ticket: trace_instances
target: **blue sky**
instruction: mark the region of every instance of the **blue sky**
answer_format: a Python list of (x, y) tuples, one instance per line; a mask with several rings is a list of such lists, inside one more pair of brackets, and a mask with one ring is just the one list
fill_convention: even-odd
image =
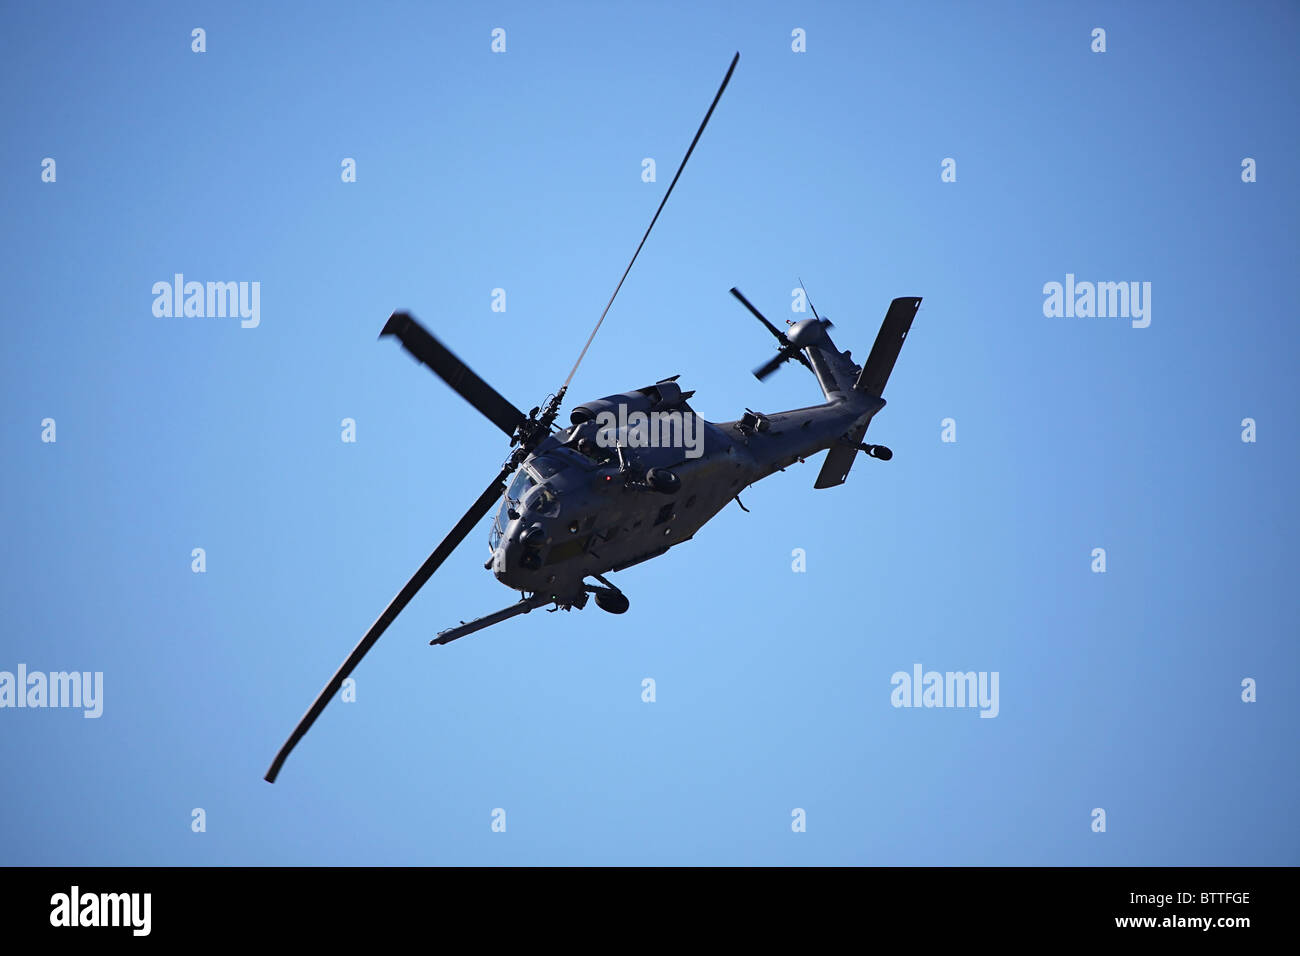
[[(105, 712), (0, 709), (2, 864), (1298, 864), (1297, 799), (1295, 398), (1296, 126), (1293, 4), (708, 4), (284, 5), (8, 6), (1, 35), (5, 325), (0, 363), (4, 557), (0, 669), (103, 671)], [(749, 372), (771, 353), (768, 337), (726, 293), (733, 284), (778, 320), (800, 275), (842, 346), (863, 357), (893, 296), (925, 297), (869, 437), (895, 449), (891, 463), (862, 459), (844, 487), (814, 492), (815, 461), (765, 480), (669, 556), (617, 575), (631, 612), (533, 613), (444, 648), (426, 644), (438, 630), (513, 600), (485, 571), (486, 519), (358, 668), (356, 703), (333, 703), (271, 786), (260, 778), (287, 732), (371, 622), (489, 479), (508, 451), (500, 433), (378, 332), (393, 308), (408, 308), (519, 407), (530, 408), (560, 384), (623, 269), (735, 50), (743, 54), (732, 84), (569, 393), (577, 402), (678, 374), (713, 421), (819, 401), (815, 380), (792, 364), (761, 385)], [(891, 674), (924, 669), (999, 672), (1001, 712), (891, 707)], [(260, 320), (155, 317), (151, 287), (178, 272), (198, 281), (259, 281)], [(1151, 282), (1151, 323), (1043, 316), (1044, 283), (1078, 280)], [(642, 158), (657, 159), (658, 183), (641, 182)], [(340, 441), (342, 418), (357, 421), (357, 442)], [(206, 53), (191, 52), (192, 28), (206, 29)], [(494, 27), (506, 29), (506, 53), (489, 50)]]

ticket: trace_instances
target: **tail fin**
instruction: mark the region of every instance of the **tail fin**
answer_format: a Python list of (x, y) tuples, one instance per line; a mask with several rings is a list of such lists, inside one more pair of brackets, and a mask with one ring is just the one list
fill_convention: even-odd
[(879, 397), (883, 392), (922, 299), (918, 297), (899, 297), (892, 301), (866, 363), (854, 386), (855, 390)]

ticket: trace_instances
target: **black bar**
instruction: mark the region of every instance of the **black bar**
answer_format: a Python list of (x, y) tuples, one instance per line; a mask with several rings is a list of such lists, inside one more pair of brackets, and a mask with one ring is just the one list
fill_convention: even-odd
[[(701, 920), (735, 938), (789, 931), (821, 937), (842, 929), (858, 942), (910, 937), (920, 953), (937, 941), (963, 941), (981, 949), (1006, 941), (1106, 939), (1181, 946), (1193, 939), (1213, 940), (1218, 948), (1287, 930), (1295, 868), (989, 868), (695, 869), (562, 869), (541, 873), (534, 869), (292, 868), (11, 868), (0, 870), (0, 919), (7, 941), (37, 936), (53, 941), (74, 936), (83, 944), (135, 936), (133, 927), (52, 926), (71, 912), (71, 888), (76, 885), (83, 914), (101, 905), (86, 903), (87, 894), (149, 894), (149, 938), (168, 940), (247, 941), (265, 936), (336, 944), (349, 939), (373, 942), (409, 936), (432, 940), (453, 929), (474, 939), (496, 939), (509, 928), (546, 935), (563, 925), (586, 932), (599, 923), (623, 922), (628, 933), (648, 932), (664, 946), (677, 936), (668, 932)], [(121, 914), (142, 916), (144, 896), (128, 911), (119, 896), (114, 902)], [(1208, 930), (1182, 921), (1210, 919)], [(1153, 925), (1119, 925), (1134, 920), (1155, 920)]]

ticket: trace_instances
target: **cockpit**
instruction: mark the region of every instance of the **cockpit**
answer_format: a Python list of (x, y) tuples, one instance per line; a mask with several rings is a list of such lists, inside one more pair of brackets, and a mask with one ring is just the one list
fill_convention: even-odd
[(564, 459), (547, 456), (540, 456), (530, 460), (520, 467), (510, 482), (490, 532), (489, 543), (492, 550), (496, 550), (510, 522), (518, 517), (558, 517), (561, 508), (558, 493), (545, 485), (549, 480), (569, 465)]
[(490, 535), (489, 542), (491, 549), (495, 551), (509, 523), (512, 519), (511, 514), (518, 516), (523, 497), (538, 483), (528, 470), (521, 466), (516, 472), (508, 487), (495, 519)]

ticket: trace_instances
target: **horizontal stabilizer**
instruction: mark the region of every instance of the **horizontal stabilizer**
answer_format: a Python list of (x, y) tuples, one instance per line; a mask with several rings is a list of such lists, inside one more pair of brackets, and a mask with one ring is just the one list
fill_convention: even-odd
[[(838, 444), (831, 447), (814, 484), (814, 488), (818, 489), (834, 487), (844, 483), (851, 468), (859, 452), (856, 441), (854, 444)], [(860, 442), (867, 428), (864, 424), (853, 431), (850, 436)]]

